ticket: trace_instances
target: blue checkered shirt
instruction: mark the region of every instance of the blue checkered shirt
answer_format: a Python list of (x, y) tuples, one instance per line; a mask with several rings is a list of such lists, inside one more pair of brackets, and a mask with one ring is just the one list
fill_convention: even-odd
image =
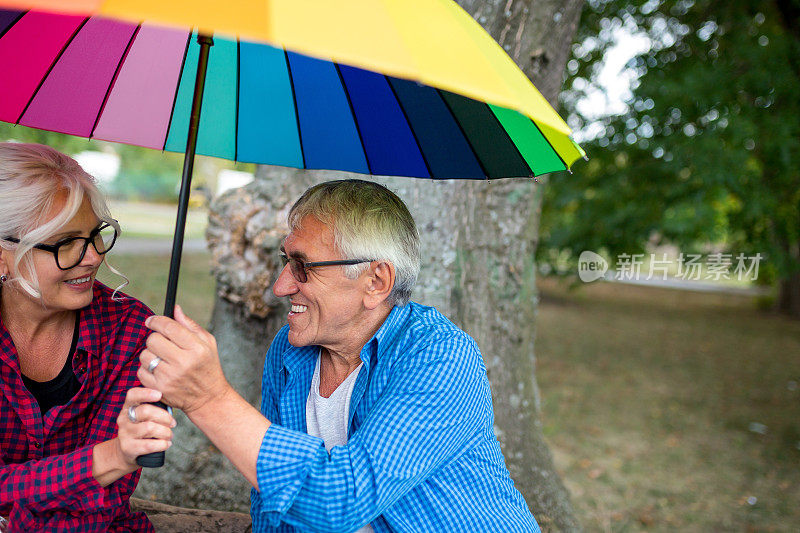
[(272, 423), (263, 440), (257, 462), (258, 491), (251, 491), (252, 531), (352, 531), (370, 522), (376, 533), (437, 531), (536, 532), (540, 529), (509, 475), (493, 427), (493, 413), (490, 388), (481, 355), (473, 339), (432, 308), (413, 303), (394, 308), (379, 330), (360, 352), (363, 363), (352, 394), (347, 446), (336, 446), (328, 454), (321, 439), (306, 434), (306, 406), (319, 346), (292, 347), (287, 340), (288, 326), (278, 333), (266, 356), (262, 385), (262, 412)]

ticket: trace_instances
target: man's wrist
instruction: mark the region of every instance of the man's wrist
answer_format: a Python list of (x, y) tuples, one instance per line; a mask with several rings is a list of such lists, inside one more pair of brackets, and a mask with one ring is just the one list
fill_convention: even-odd
[(234, 465), (245, 477), (253, 487), (257, 487), (257, 477), (256, 466), (258, 454), (265, 434), (271, 423), (229, 385), (215, 396), (187, 414), (189, 418)]
[(238, 399), (243, 400), (226, 380), (223, 386), (218, 387), (210, 394), (205, 398), (197, 403), (189, 409), (182, 410), (192, 422), (199, 427), (203, 421), (214, 420), (223, 415), (227, 411), (228, 407), (236, 404)]

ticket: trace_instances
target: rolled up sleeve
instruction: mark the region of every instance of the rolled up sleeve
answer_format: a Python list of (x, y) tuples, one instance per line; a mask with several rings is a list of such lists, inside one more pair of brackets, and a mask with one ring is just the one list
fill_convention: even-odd
[(273, 423), (266, 432), (258, 455), (257, 476), (260, 497), (262, 502), (261, 511), (269, 516), (270, 522), (276, 527), (280, 521), (281, 516), (287, 512), (295, 500), (315, 462), (326, 459), (328, 455), (322, 439), (277, 425)]
[(73, 452), (18, 464), (0, 465), (0, 504), (11, 503), (17, 507), (26, 508), (35, 513), (58, 511), (69, 511), (87, 513), (117, 507), (123, 503), (123, 499), (118, 489), (114, 484), (103, 488), (92, 476), (92, 446), (85, 446)]

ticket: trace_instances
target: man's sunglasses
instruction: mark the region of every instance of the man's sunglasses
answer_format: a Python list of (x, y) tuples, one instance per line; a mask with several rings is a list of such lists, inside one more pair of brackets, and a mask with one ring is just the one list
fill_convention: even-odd
[(341, 260), (329, 261), (306, 262), (294, 257), (289, 257), (284, 253), (280, 254), (283, 265), (289, 264), (291, 273), (297, 282), (304, 283), (308, 282), (307, 273), (307, 269), (312, 268), (328, 266), (333, 266), (352, 265), (370, 262), (374, 260), (362, 259)]
[[(32, 247), (53, 254), (58, 268), (62, 270), (68, 270), (78, 265), (83, 259), (90, 243), (99, 255), (103, 255), (111, 249), (116, 241), (118, 233), (115, 227), (104, 222), (90, 232), (89, 237), (69, 237), (51, 245), (39, 243)], [(19, 239), (6, 236), (5, 240), (15, 243), (20, 243)]]

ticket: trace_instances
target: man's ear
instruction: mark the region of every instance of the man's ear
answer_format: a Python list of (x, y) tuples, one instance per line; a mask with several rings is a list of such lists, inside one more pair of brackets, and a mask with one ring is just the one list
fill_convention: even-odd
[(392, 263), (385, 261), (374, 261), (368, 269), (369, 274), (366, 281), (367, 283), (364, 299), (364, 306), (371, 310), (376, 308), (388, 298), (394, 286), (395, 280), (395, 268)]

